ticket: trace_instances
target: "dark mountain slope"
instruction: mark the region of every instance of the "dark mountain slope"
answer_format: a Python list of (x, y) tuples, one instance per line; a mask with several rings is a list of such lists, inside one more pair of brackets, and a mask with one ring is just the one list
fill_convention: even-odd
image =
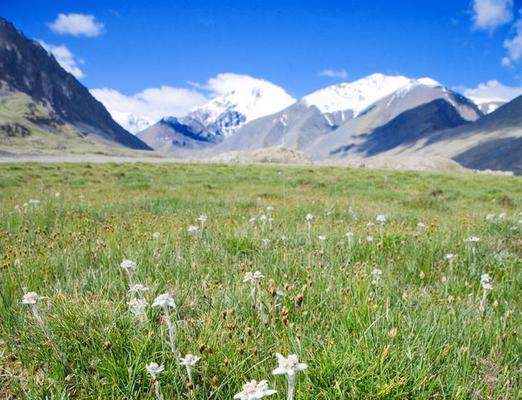
[(56, 60), (38, 43), (27, 38), (10, 23), (0, 17), (0, 82), (3, 88), (2, 93), (6, 96), (19, 92), (27, 94), (35, 103), (45, 106), (58, 120), (70, 124), (76, 128), (79, 133), (110, 144), (116, 144), (135, 149), (150, 150), (149, 146), (128, 132), (116, 123), (102, 104), (93, 97), (86, 88), (60, 66)]

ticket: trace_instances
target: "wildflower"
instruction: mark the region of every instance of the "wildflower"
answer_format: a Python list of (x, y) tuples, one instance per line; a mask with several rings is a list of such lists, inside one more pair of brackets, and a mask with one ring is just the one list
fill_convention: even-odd
[(128, 276), (129, 283), (129, 287), (132, 287), (132, 275), (136, 269), (137, 268), (137, 264), (133, 261), (126, 259), (120, 263), (120, 267), (125, 270)]
[(171, 319), (170, 314), (169, 308), (175, 309), (176, 305), (174, 300), (169, 293), (165, 293), (156, 297), (151, 307), (161, 307), (164, 314), (164, 318), (166, 323), (169, 337), (169, 343), (172, 352), (175, 358), (179, 361), (179, 356), (175, 344), (176, 328)]
[(324, 235), (320, 235), (319, 234), (318, 239), (322, 242), (326, 241), (326, 236)]
[(382, 273), (382, 270), (376, 268), (372, 270), (371, 274), (373, 278), (371, 283), (376, 286), (378, 286), (379, 285)]
[(61, 197), (61, 193), (60, 192), (56, 192), (55, 194), (55, 198), (59, 199)]
[(499, 214), (497, 218), (499, 219), (497, 220), (505, 220), (507, 216), (508, 215), (504, 212), (503, 212)]
[(383, 215), (377, 215), (376, 220), (378, 222), (381, 224), (384, 224), (386, 221), (386, 217)]
[(263, 222), (264, 223), (266, 222), (268, 218), (267, 215), (263, 214), (259, 217), (259, 220)]
[(313, 214), (309, 213), (308, 213), (305, 218), (307, 223), (308, 234), (308, 238), (310, 241), (311, 237), (312, 222), (314, 218)]
[(273, 211), (273, 207), (272, 206), (268, 206), (266, 209), (267, 213), (269, 214)]
[(189, 234), (194, 235), (198, 232), (199, 228), (198, 226), (193, 225), (189, 225), (188, 229), (187, 230)]
[(426, 226), (423, 222), (418, 222), (417, 225), (417, 229), (419, 230), (423, 230), (427, 227)]
[(368, 235), (366, 239), (368, 243), (374, 242), (373, 241), (373, 237), (372, 235)]
[(179, 365), (185, 366), (186, 367), (187, 373), (189, 379), (189, 383), (193, 385), (192, 370), (192, 369), (200, 359), (201, 358), (191, 354), (187, 354), (185, 357), (180, 359)]
[(130, 311), (136, 316), (141, 317), (145, 317), (146, 315), (146, 308), (148, 304), (147, 303), (145, 299), (141, 298), (132, 298), (128, 303)]
[(486, 215), (485, 220), (487, 221), (491, 221), (495, 218), (495, 214), (490, 213)]
[(149, 374), (150, 374), (155, 393), (155, 400), (159, 400), (163, 398), (161, 392), (159, 381), (157, 379), (157, 374), (158, 374), (164, 371), (164, 365), (158, 365), (157, 363), (153, 362), (151, 363), (146, 365), (146, 369)]
[(140, 295), (138, 296), (143, 297), (144, 292), (148, 291), (149, 289), (143, 285), (141, 284), (134, 284), (129, 290), (130, 293)]
[(252, 217), (249, 219), (249, 223), (253, 225), (256, 223), (256, 217)]
[(47, 339), (51, 344), (51, 345), (58, 355), (61, 361), (64, 366), (66, 365), (64, 356), (58, 348), (55, 342), (52, 337), (48, 328), (40, 313), (38, 306), (39, 302), (45, 299), (45, 297), (39, 295), (35, 292), (28, 292), (23, 295), (21, 303), (25, 305), (31, 306), (31, 308), (34, 318), (42, 330)]
[(152, 234), (152, 238), (155, 239), (159, 239), (161, 234), (159, 233), (161, 232), (155, 232)]
[(244, 278), (243, 277), (243, 282), (250, 282), (250, 296), (251, 302), (254, 307), (256, 306), (256, 289), (259, 284), (260, 280), (264, 277), (262, 273), (259, 271), (255, 271), (254, 273), (250, 272), (246, 272)]
[(201, 215), (197, 218), (198, 223), (199, 222), (201, 226), (202, 228), (203, 226), (206, 222), (208, 218), (207, 215), (203, 214)]
[(314, 218), (313, 214), (309, 213), (306, 215), (306, 221), (312, 221)]
[(256, 380), (252, 380), (244, 384), (242, 388), (243, 390), (235, 395), (234, 394), (234, 399), (245, 400), (257, 400), (277, 393), (277, 391), (272, 389), (268, 389), (268, 382), (265, 380), (258, 382)]
[(480, 311), (484, 313), (486, 306), (488, 293), (493, 289), (492, 283), (491, 285), (492, 278), (489, 273), (486, 273), (481, 275), (480, 281), (483, 291), (482, 297), (479, 306)]
[(287, 357), (286, 358), (279, 353), (276, 353), (276, 356), (279, 366), (271, 372), (274, 375), (286, 375), (288, 382), (288, 391), (287, 400), (293, 400), (294, 396), (295, 389), (296, 377), (297, 372), (307, 369), (307, 364), (303, 363), (299, 363), (298, 356), (294, 354), (292, 354)]
[(27, 292), (29, 293), (25, 293), (22, 300), (22, 304), (29, 305), (34, 305), (38, 302), (46, 298), (43, 296), (38, 295), (36, 292)]
[(479, 238), (475, 236), (472, 236), (468, 238), (464, 241), (471, 243), (476, 243), (480, 241), (480, 238)]
[(29, 205), (36, 207), (40, 204), (40, 200), (36, 199), (30, 199), (28, 202)]

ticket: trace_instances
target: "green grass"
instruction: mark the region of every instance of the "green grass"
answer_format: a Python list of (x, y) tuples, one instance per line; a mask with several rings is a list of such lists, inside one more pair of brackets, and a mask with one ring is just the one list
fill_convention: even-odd
[[(129, 314), (126, 276), (118, 265), (126, 257), (139, 263), (134, 279), (149, 287), (148, 300), (168, 290), (177, 302), (177, 346), (182, 354), (191, 353), (202, 357), (195, 371), (194, 399), (230, 399), (248, 379), (267, 379), (278, 392), (273, 399), (285, 399), (285, 377), (270, 375), (276, 364), (274, 353), (296, 353), (309, 368), (298, 375), (297, 400), (348, 399), (522, 399), (522, 314), (522, 224), (522, 180), (512, 177), (418, 173), (298, 167), (146, 164), (61, 165), (14, 164), (0, 166), (0, 399), (153, 399), (154, 393), (144, 365), (153, 361), (166, 365), (158, 377), (166, 400), (189, 397), (184, 368), (177, 366), (168, 346), (159, 309), (149, 308), (146, 323)], [(47, 297), (39, 306), (58, 349), (65, 355), (65, 368), (33, 317), (29, 307), (19, 303), (25, 291), (35, 291)], [(253, 309), (249, 299), (249, 287), (242, 283), (244, 272), (260, 270), (264, 275), (258, 294), (259, 307)], [(478, 309), (482, 294), (480, 274), (490, 273), (494, 280), (484, 314)], [(249, 218), (266, 213), (266, 206), (273, 206), (273, 230), (249, 223)], [(195, 238), (186, 229), (203, 213), (209, 217), (203, 232)], [(471, 236), (481, 237), (474, 257), (464, 241)], [(375, 217), (379, 213), (387, 216), (382, 243)], [(383, 271), (379, 286), (372, 285), (371, 271), (376, 267)], [(368, 221), (375, 221), (373, 244), (366, 243)], [(505, 220), (485, 221), (486, 213), (508, 213)], [(305, 216), (309, 211), (315, 215), (309, 241)], [(445, 256), (449, 252), (458, 255), (450, 271)], [(345, 234), (352, 231), (356, 242), (350, 252)], [(42, 200), (38, 207), (22, 206), (30, 199)], [(323, 253), (317, 236), (327, 235)], [(272, 297), (274, 289), (282, 290), (284, 297)], [(428, 228), (420, 232), (416, 223), (423, 222)], [(305, 300), (299, 306), (294, 299), (301, 294)], [(159, 239), (151, 238), (155, 231), (162, 233)]]

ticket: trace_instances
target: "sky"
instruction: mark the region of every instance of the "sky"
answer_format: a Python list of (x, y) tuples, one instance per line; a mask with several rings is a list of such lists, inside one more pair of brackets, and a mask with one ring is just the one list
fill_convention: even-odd
[(245, 1), (157, 0), (153, 1), (111, 0), (97, 1), (75, 0), (0, 0), (0, 15), (10, 21), (28, 37), (39, 41), (72, 73), (87, 87), (112, 104), (122, 104), (131, 109), (150, 108), (173, 115), (181, 113), (221, 93), (212, 83), (226, 76), (244, 75), (267, 80), (282, 87), (292, 96), (298, 98), (323, 87), (344, 81), (352, 81), (373, 73), (398, 74), (414, 78), (429, 77), (471, 95), (513, 97), (522, 92), (522, 0), (390, 0), (317, 1), (253, 0)]

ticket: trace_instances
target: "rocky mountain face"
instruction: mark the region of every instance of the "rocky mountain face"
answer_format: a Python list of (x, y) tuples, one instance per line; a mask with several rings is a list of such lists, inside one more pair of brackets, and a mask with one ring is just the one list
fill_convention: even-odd
[[(134, 149), (149, 150), (149, 146), (125, 130), (114, 121), (104, 106), (93, 97), (86, 88), (60, 66), (53, 56), (48, 53), (38, 42), (30, 40), (16, 30), (12, 24), (0, 18), (0, 82), (2, 99), (12, 96), (18, 97), (22, 94), (27, 95), (32, 101), (33, 107), (41, 106), (48, 110), (48, 114), (45, 118), (53, 120), (52, 125), (68, 125), (71, 131), (75, 131), (79, 139), (87, 137), (91, 141)], [(45, 125), (52, 121), (40, 121), (32, 119), (31, 123), (38, 125), (45, 131)], [(4, 113), (3, 127), (9, 124), (6, 113)], [(27, 119), (31, 119), (31, 110), (27, 110)], [(31, 126), (25, 128), (31, 131)]]

